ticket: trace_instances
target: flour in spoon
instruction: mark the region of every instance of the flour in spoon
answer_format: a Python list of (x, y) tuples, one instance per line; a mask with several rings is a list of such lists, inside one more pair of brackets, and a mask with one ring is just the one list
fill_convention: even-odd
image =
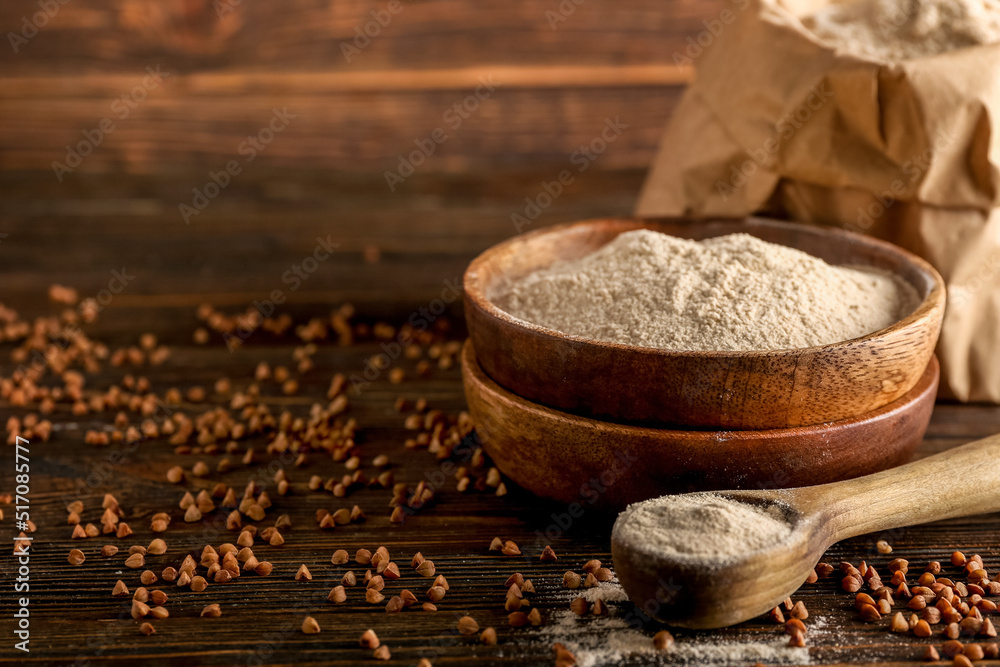
[(890, 275), (827, 264), (823, 260), (789, 247), (769, 243), (746, 234), (734, 234), (695, 242), (646, 229), (625, 232), (593, 253), (577, 260), (558, 263), (522, 278), (502, 293), (492, 296), (501, 308), (520, 319), (568, 334), (601, 341), (672, 350), (712, 350), (735, 351), (805, 348), (853, 339), (889, 326), (909, 313), (918, 301), (915, 289)]
[(626, 542), (639, 551), (654, 556), (669, 556), (678, 560), (696, 563), (707, 568), (718, 567), (746, 555), (779, 545), (791, 535), (792, 527), (777, 506), (763, 507), (730, 499), (715, 493), (694, 493), (672, 496), (665, 496), (630, 505), (619, 517), (614, 527), (613, 540), (619, 543)]

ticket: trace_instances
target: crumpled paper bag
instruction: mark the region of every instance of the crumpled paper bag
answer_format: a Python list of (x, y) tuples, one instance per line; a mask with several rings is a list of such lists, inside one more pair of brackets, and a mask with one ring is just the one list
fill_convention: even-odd
[(759, 213), (845, 228), (882, 237), (924, 257), (940, 271), (947, 283), (949, 303), (938, 348), (942, 369), (942, 394), (964, 401), (1000, 401), (1000, 45), (977, 46), (888, 65), (822, 44), (800, 20), (826, 4), (826, 0), (733, 0), (735, 19), (715, 27), (710, 45), (695, 58), (696, 76), (671, 118), (637, 204), (636, 215), (738, 216)]

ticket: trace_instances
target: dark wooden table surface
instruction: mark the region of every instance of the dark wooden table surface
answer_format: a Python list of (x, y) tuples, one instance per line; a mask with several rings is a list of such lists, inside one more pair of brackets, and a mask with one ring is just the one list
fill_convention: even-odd
[[(305, 488), (310, 475), (342, 476), (344, 465), (312, 453), (301, 468), (287, 467), (292, 491), (275, 499), (261, 528), (287, 512), (293, 524), (282, 547), (256, 546), (256, 555), (275, 564), (270, 577), (249, 576), (196, 593), (159, 582), (169, 594), (170, 618), (155, 622), (157, 635), (142, 636), (126, 602), (109, 594), (118, 578), (135, 590), (139, 571), (123, 568), (124, 550), (111, 559), (99, 556), (101, 544), (149, 544), (151, 513), (171, 511), (167, 553), (147, 559), (155, 572), (210, 542), (217, 547), (237, 535), (209, 527), (216, 512), (197, 523), (184, 523), (178, 503), (184, 491), (210, 490), (220, 481), (240, 491), (250, 479), (268, 479), (271, 456), (221, 474), (214, 471), (220, 455), (176, 455), (164, 438), (147, 439), (134, 449), (83, 445), (84, 431), (109, 427), (115, 411), (73, 418), (66, 403), (56, 403), (51, 441), (31, 441), (30, 509), (36, 526), (30, 564), (30, 654), (13, 650), (16, 562), (8, 547), (0, 558), (1, 662), (13, 664), (227, 665), (371, 663), (371, 652), (357, 647), (361, 631), (372, 627), (392, 652), (391, 664), (410, 665), (427, 656), (436, 665), (549, 664), (556, 640), (569, 645), (611, 637), (608, 618), (569, 619), (569, 595), (561, 586), (563, 572), (596, 557), (608, 564), (610, 518), (587, 513), (566, 530), (553, 527), (564, 508), (531, 497), (512, 486), (503, 498), (487, 492), (459, 493), (449, 477), (432, 503), (399, 525), (390, 523), (389, 489), (364, 488), (342, 498)], [(232, 314), (282, 288), (290, 300), (279, 308), (299, 321), (326, 316), (346, 298), (356, 302), (359, 322), (400, 324), (432, 301), (475, 253), (513, 232), (510, 218), (552, 173), (524, 170), (456, 176), (415, 176), (403, 193), (388, 198), (379, 175), (310, 180), (307, 174), (249, 174), (196, 225), (186, 226), (177, 218), (176, 203), (190, 186), (191, 175), (152, 179), (134, 175), (102, 183), (99, 198), (85, 184), (56, 190), (50, 174), (10, 176), (1, 185), (5, 211), (0, 267), (5, 302), (27, 318), (60, 312), (44, 296), (53, 281), (76, 286), (87, 297), (106, 287), (111, 269), (135, 269), (135, 279), (86, 331), (113, 350), (138, 344), (139, 334), (152, 331), (171, 352), (162, 366), (116, 367), (106, 363), (87, 379), (87, 388), (104, 390), (130, 374), (148, 377), (153, 391), (213, 385), (221, 376), (231, 378), (235, 389), (248, 386), (258, 361), (294, 366), (295, 335), (255, 334), (231, 353), (216, 334), (207, 346), (192, 343), (198, 303), (209, 302)], [(399, 358), (406, 379), (394, 385), (385, 373), (350, 398), (349, 416), (358, 419), (361, 468), (371, 474), (373, 456), (388, 454), (396, 481), (414, 485), (439, 473), (442, 465), (428, 451), (406, 449), (405, 416), (393, 408), (398, 396), (427, 399), (429, 407), (455, 416), (465, 408), (459, 369), (434, 366), (426, 377), (416, 376), (417, 359)], [(918, 664), (926, 641), (887, 632), (886, 622), (860, 623), (836, 576), (804, 587), (797, 596), (809, 607), (808, 657), (812, 664)], [(416, 550), (433, 560), (452, 587), (436, 613), (408, 610), (396, 615), (364, 602), (360, 589), (349, 590), (346, 605), (329, 604), (325, 595), (348, 567), (329, 564), (334, 549), (374, 548), (385, 545), (404, 574), (389, 590), (411, 587), (420, 596), (429, 582), (414, 575), (408, 562)], [(1000, 516), (989, 514), (857, 538), (834, 546), (824, 559), (831, 562), (868, 560), (884, 572), (888, 557), (875, 553), (875, 541), (886, 536), (899, 556), (917, 564), (946, 559), (954, 549), (982, 555), (988, 570), (1000, 569)], [(299, 375), (299, 392), (284, 397), (273, 383), (263, 383), (264, 400), (273, 411), (305, 415), (316, 400), (323, 403), (332, 373), (358, 374), (381, 347), (369, 339), (348, 347), (318, 340), (314, 369)], [(638, 170), (588, 172), (538, 218), (537, 225), (629, 211), (643, 174)], [(918, 455), (925, 456), (1000, 430), (1000, 407), (940, 404)], [(98, 523), (103, 494), (114, 493), (134, 536), (72, 540), (65, 505), (77, 498), (85, 503), (84, 522)], [(530, 596), (546, 623), (542, 628), (508, 628), (504, 580), (515, 571), (533, 580), (537, 592)], [(782, 642), (782, 627), (761, 619), (712, 633), (677, 632), (678, 647), (706, 641)], [(340, 248), (296, 291), (281, 277), (332, 230)], [(314, 512), (356, 505), (364, 508), (368, 520), (323, 532), (316, 527)], [(456, 632), (456, 619), (467, 614), (498, 631), (499, 644), (490, 648)], [(166, 470), (178, 462), (187, 469), (205, 459), (214, 472), (176, 486), (166, 481)], [(522, 557), (505, 557), (487, 549), (495, 535), (518, 542)], [(14, 447), (6, 447), (1, 467), (4, 492), (13, 492)], [(211, 395), (205, 403), (178, 406), (192, 418), (226, 399)], [(308, 612), (320, 621), (322, 633), (306, 636), (298, 628)], [(37, 406), (15, 407), (0, 405), (0, 420), (38, 410)], [(3, 506), (3, 535), (16, 536), (12, 506)], [(200, 619), (198, 611), (212, 601), (222, 606), (222, 618)], [(14, 343), (4, 342), (2, 374), (11, 374)], [(69, 549), (82, 548), (88, 560), (78, 567), (66, 562)], [(538, 561), (544, 543), (555, 548), (557, 563)], [(312, 570), (312, 583), (293, 580), (300, 563)], [(453, 310), (452, 339), (462, 338), (460, 312)], [(630, 613), (630, 603), (611, 603), (612, 618)], [(648, 655), (630, 658), (627, 664), (655, 664)], [(263, 449), (263, 437), (240, 444)], [(723, 664), (753, 664), (745, 656)]]

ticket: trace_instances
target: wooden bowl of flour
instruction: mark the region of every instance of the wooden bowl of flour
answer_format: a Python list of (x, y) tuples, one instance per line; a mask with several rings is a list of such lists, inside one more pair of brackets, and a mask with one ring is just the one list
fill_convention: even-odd
[[(818, 424), (868, 413), (899, 399), (915, 386), (929, 364), (939, 334), (945, 301), (945, 287), (939, 274), (926, 261), (889, 243), (836, 229), (753, 218), (744, 220), (602, 219), (550, 227), (510, 239), (487, 250), (471, 263), (464, 276), (466, 321), (481, 367), (494, 382), (527, 400), (566, 412), (606, 420), (647, 425), (726, 429), (769, 429)], [(493, 300), (515, 281), (559, 261), (576, 259), (590, 254), (625, 231), (647, 229), (695, 240), (740, 232), (806, 252), (831, 264), (873, 268), (896, 276), (916, 290), (920, 302), (912, 312), (889, 327), (852, 340), (808, 348), (761, 351), (681, 351), (625, 345), (572, 336), (519, 319), (499, 308)]]
[(478, 364), (473, 343), (467, 341), (461, 357), (467, 403), (483, 448), (503, 474), (530, 492), (572, 506), (618, 511), (628, 504), (665, 494), (727, 489), (787, 488), (832, 482), (881, 471), (907, 462), (923, 437), (933, 409), (939, 376), (938, 364), (933, 355), (912, 389), (896, 401), (861, 416), (813, 426), (763, 430), (728, 431), (714, 430), (671, 430), (601, 421), (562, 412), (525, 400), (493, 382)]

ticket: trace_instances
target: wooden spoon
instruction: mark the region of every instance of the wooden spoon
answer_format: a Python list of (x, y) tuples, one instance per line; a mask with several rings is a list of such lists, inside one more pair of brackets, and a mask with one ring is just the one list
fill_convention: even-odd
[[(631, 520), (629, 509), (618, 516), (612, 535), (612, 551), (617, 577), (633, 602), (647, 614), (670, 625), (701, 629), (717, 628), (736, 624), (768, 612), (798, 590), (830, 545), (850, 537), (939, 520), (1000, 510), (1000, 434), (897, 468), (846, 481), (792, 489), (745, 491), (719, 491), (719, 495), (760, 506), (777, 505), (793, 528), (787, 539), (764, 550), (743, 553), (721, 566), (713, 568), (655, 550), (655, 545), (624, 542), (621, 527)], [(704, 539), (709, 551), (715, 536), (705, 532)]]

